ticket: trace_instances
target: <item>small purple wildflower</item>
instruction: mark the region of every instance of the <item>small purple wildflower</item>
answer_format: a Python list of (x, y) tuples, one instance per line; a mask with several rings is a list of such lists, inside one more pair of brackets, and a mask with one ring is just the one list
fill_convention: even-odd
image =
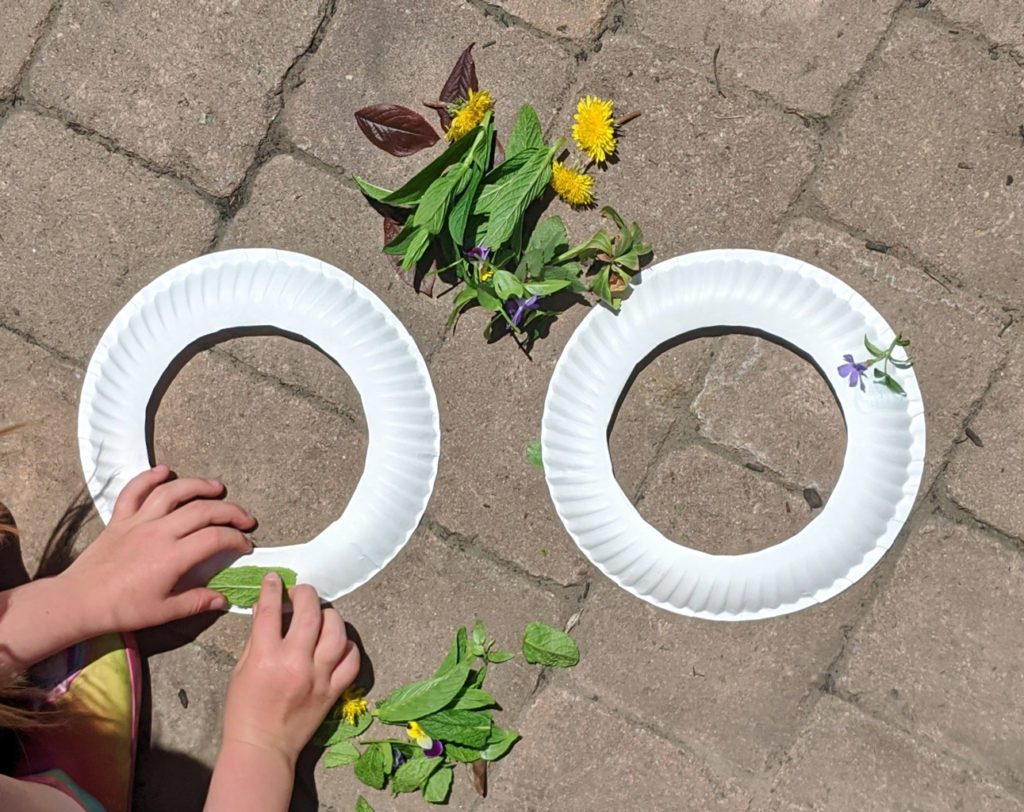
[(423, 749), (424, 755), (428, 758), (440, 757), (444, 752), (444, 745), (440, 740), (434, 739), (430, 747)]
[(539, 295), (532, 295), (527, 299), (523, 299), (516, 297), (512, 297), (506, 302), (505, 307), (510, 319), (515, 326), (520, 326), (527, 313), (538, 308)]
[(841, 377), (849, 377), (849, 387), (855, 387), (859, 384), (862, 391), (866, 390), (865, 389), (864, 377), (865, 379), (868, 366), (866, 363), (859, 362), (855, 362), (852, 355), (846, 353), (843, 357), (846, 363), (838, 367), (838, 371)]
[(401, 751), (396, 748), (393, 748), (393, 769), (396, 769), (403, 764), (407, 760), (405, 756)]
[(485, 245), (478, 245), (465, 252), (467, 259), (477, 262), (482, 262), (488, 259), (490, 252), (490, 248)]

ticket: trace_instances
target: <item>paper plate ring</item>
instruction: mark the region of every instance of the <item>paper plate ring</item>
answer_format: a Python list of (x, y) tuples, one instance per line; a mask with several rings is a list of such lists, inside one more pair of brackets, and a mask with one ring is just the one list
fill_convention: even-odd
[(440, 434), (436, 398), (424, 360), (404, 326), (374, 294), (343, 271), (306, 255), (267, 249), (240, 249), (210, 254), (179, 265), (148, 284), (125, 305), (103, 334), (88, 366), (83, 385), (78, 428), (81, 461), (87, 484), (100, 516), (108, 523), (117, 496), (126, 482), (150, 466), (146, 435), (146, 410), (155, 387), (181, 352), (202, 338), (235, 328), (265, 327), (300, 336), (320, 348), (346, 371), (362, 400), (368, 431), (367, 455), (362, 475), (344, 513), (306, 544), (257, 549), (238, 564), (289, 567), (297, 572), (300, 582), (312, 583), (324, 599), (333, 600), (357, 588), (386, 566), (410, 538), (425, 510), (437, 474)]
[[(925, 419), (920, 389), (912, 368), (899, 373), (906, 398), (869, 382), (866, 391), (851, 387), (837, 373), (845, 353), (862, 359), (865, 337), (886, 346), (895, 334), (879, 313), (852, 288), (819, 268), (786, 256), (751, 250), (714, 250), (685, 255), (661, 262), (637, 276), (636, 289), (618, 314), (600, 307), (589, 314), (570, 338), (550, 381), (542, 422), (542, 453), (549, 492), (562, 523), (585, 555), (616, 584), (652, 604), (680, 614), (716, 620), (752, 620), (794, 612), (833, 597), (863, 576), (892, 544), (911, 511), (922, 477), (925, 449)], [(817, 517), (791, 538), (765, 549), (741, 555), (715, 555), (676, 544), (644, 520), (615, 481), (606, 435), (616, 402), (638, 363), (666, 341), (699, 330), (725, 328), (759, 332), (775, 337), (806, 354), (826, 375), (844, 414), (848, 439), (841, 474), (828, 502)]]

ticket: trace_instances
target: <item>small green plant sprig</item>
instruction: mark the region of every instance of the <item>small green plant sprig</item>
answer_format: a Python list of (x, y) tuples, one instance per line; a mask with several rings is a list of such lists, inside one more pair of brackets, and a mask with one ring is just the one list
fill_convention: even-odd
[[(447, 804), (457, 763), (471, 764), (476, 790), (486, 795), (486, 764), (505, 757), (520, 738), (519, 732), (498, 726), (492, 718), (501, 705), (483, 687), (490, 668), (514, 658), (514, 653), (496, 648), (494, 640), (489, 640), (483, 622), (477, 620), (471, 633), (460, 627), (445, 658), (430, 678), (402, 686), (372, 707), (360, 688), (350, 688), (321, 725), (314, 740), (326, 748), (324, 763), (328, 769), (352, 764), (355, 775), (366, 786), (380, 790), (387, 788), (395, 795), (419, 791), (428, 803)], [(537, 621), (526, 626), (521, 647), (526, 662), (554, 667), (571, 667), (579, 661), (579, 649), (569, 634)], [(367, 801), (360, 796), (356, 809), (373, 810)]]
[[(875, 382), (884, 386), (897, 395), (906, 396), (905, 388), (889, 373), (889, 366), (899, 370), (911, 368), (913, 364), (906, 351), (911, 341), (898, 333), (887, 348), (883, 350), (874, 344), (865, 335), (864, 345), (870, 357), (862, 361), (855, 361), (851, 353), (843, 356), (845, 363), (837, 367), (841, 377), (848, 378), (850, 387), (860, 386), (861, 391), (865, 390), (865, 380), (869, 368), (874, 367), (872, 371)], [(898, 346), (904, 358), (894, 358), (893, 353)]]
[[(465, 310), (478, 306), (492, 314), (484, 332), (488, 341), (512, 334), (526, 350), (546, 332), (559, 313), (590, 295), (616, 309), (629, 292), (629, 282), (653, 253), (636, 222), (628, 225), (611, 206), (599, 209), (611, 229), (598, 229), (590, 239), (573, 246), (560, 216), (540, 217), (556, 195), (574, 208), (591, 208), (594, 202), (592, 167), (605, 168), (616, 153), (619, 127), (637, 113), (614, 120), (612, 102), (587, 96), (578, 103), (572, 135), (575, 145), (590, 159), (585, 167), (563, 160), (566, 139), (546, 140), (535, 109), (523, 104), (504, 148), (494, 131), (492, 94), (479, 88), (470, 45), (460, 56), (437, 101), (426, 105), (438, 111), (448, 147), (401, 187), (391, 191), (355, 178), (365, 197), (384, 215), (385, 252), (396, 263), (400, 276), (418, 290), (431, 295), (438, 277), (458, 291), (447, 323), (452, 328)], [(387, 104), (365, 107), (356, 113), (356, 121), (372, 143), (396, 156), (408, 155), (437, 143), (441, 138), (420, 114), (399, 105)]]

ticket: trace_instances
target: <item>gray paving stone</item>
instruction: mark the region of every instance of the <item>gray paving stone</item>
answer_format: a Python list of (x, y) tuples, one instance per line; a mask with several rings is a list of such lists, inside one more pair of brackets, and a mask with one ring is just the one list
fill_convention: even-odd
[(1006, 369), (1002, 371), (984, 401), (980, 413), (970, 422), (970, 427), (983, 444), (981, 448), (968, 441), (959, 445), (946, 472), (947, 490), (954, 500), (984, 521), (1018, 538), (1024, 538), (1024, 508), (1019, 497), (1024, 491), (1024, 476), (1020, 464), (1024, 448), (1020, 433), (1019, 418), (1022, 413), (1022, 389), (1024, 385), (1024, 353), (1018, 344)]
[(540, 437), (543, 404), (552, 370), (565, 343), (586, 310), (576, 306), (554, 324), (550, 336), (537, 342), (530, 361), (508, 338), (489, 346), (480, 335), (486, 321), (479, 310), (464, 315), (456, 331), (431, 360), (430, 367), (439, 402), (443, 443), (438, 479), (428, 515), (449, 530), (475, 539), (483, 546), (532, 573), (566, 584), (579, 582), (588, 566), (554, 512), (542, 471), (529, 463), (524, 455), (527, 444)]
[(1007, 56), (993, 61), (984, 46), (967, 36), (950, 33), (948, 27), (914, 15), (899, 22), (853, 100), (851, 110), (828, 145), (813, 189), (837, 219), (862, 229), (876, 241), (905, 246), (939, 270), (963, 282), (969, 291), (1017, 303), (1022, 299), (1018, 273), (1024, 254), (1024, 203), (1017, 181), (1007, 186), (1007, 176), (1020, 175), (1020, 122), (1024, 121), (1024, 99), (1019, 92), (1020, 70)]
[(201, 252), (212, 236), (217, 211), (170, 179), (158, 177), (50, 119), (18, 112), (0, 128), (0, 234), (4, 235), (4, 262), (0, 277), (5, 291), (0, 306), (0, 322), (28, 333), (84, 363), (113, 316), (140, 287), (169, 268)]
[[(637, 220), (659, 259), (713, 247), (765, 247), (775, 240), (775, 224), (811, 168), (817, 148), (813, 134), (796, 115), (785, 115), (773, 106), (736, 93), (723, 100), (703, 78), (696, 75), (680, 60), (653, 50), (646, 41), (622, 33), (603, 37), (601, 51), (581, 67), (567, 104), (552, 128), (553, 134), (569, 137), (577, 98), (589, 94), (616, 101), (616, 117), (638, 109), (643, 115), (624, 126), (617, 151), (619, 162), (597, 173), (594, 189), (598, 205), (613, 205), (627, 221)], [(567, 215), (570, 233), (585, 239), (599, 224), (595, 211)]]
[[(524, 627), (535, 619), (560, 627), (572, 609), (563, 600), (534, 584), (472, 554), (451, 547), (422, 530), (417, 532), (396, 559), (365, 586), (336, 602), (339, 611), (358, 632), (372, 666), (375, 683), (368, 697), (379, 700), (403, 683), (428, 677), (443, 657), (459, 625), (470, 627), (478, 616), (501, 647), (518, 653)], [(494, 721), (511, 728), (534, 686), (540, 668), (526, 664), (520, 655), (510, 662), (492, 667), (485, 687), (500, 701), (504, 709)], [(351, 768), (326, 769), (320, 764), (316, 774), (320, 799), (341, 809), (352, 808), (358, 791), (362, 791), (377, 810), (391, 809), (383, 794), (367, 790), (354, 778)], [(457, 773), (453, 801), (454, 808), (467, 809), (475, 796), (461, 768)], [(422, 799), (414, 798), (397, 803), (395, 809), (422, 808)]]
[[(0, 438), (0, 498), (12, 513), (21, 532), (21, 552), (30, 574), (34, 571), (46, 542), (61, 516), (84, 484), (78, 456), (76, 411), (82, 373), (6, 330), (0, 330), (0, 378), (5, 381), (4, 394), (0, 401), (0, 427), (24, 423), (23, 428)], [(89, 541), (102, 526), (95, 518), (83, 531), (82, 540)]]
[(590, 40), (599, 34), (612, 5), (612, 0), (556, 0), (550, 3), (543, 0), (497, 0), (496, 6), (530, 25), (555, 37), (579, 40)]
[(756, 622), (732, 623), (694, 620), (658, 609), (632, 596), (601, 575), (595, 580), (576, 634), (584, 657), (564, 678), (580, 684), (580, 693), (592, 693), (611, 706), (622, 708), (705, 755), (711, 764), (723, 760), (757, 777), (780, 763), (796, 738), (832, 660), (842, 648), (845, 633), (855, 623), (873, 579), (871, 574), (832, 601), (792, 615)]
[(239, 184), (279, 106), (280, 81), (291, 63), (306, 50), (323, 13), (320, 0), (295, 0), (184, 6), (171, 0), (132, 0), (114, 5), (87, 0), (70, 0), (63, 5), (53, 32), (43, 47), (29, 77), (31, 96), (70, 115), (76, 122), (97, 131), (167, 170), (187, 176), (214, 195), (227, 196)]
[(929, 519), (912, 534), (896, 566), (895, 574), (873, 606), (862, 627), (851, 638), (847, 651), (847, 664), (837, 681), (839, 689), (855, 697), (858, 704), (918, 736), (925, 736), (1018, 783), (1024, 775), (1024, 699), (1017, 688), (1024, 665), (1024, 654), (1017, 641), (1024, 614), (1024, 557), (982, 533), (938, 519)]
[(986, 35), (998, 45), (1006, 45), (1018, 50), (1024, 49), (1024, 7), (1014, 0), (933, 0), (933, 7), (943, 13), (947, 18), (963, 24)]
[[(922, 389), (928, 421), (926, 463), (921, 492), (926, 491), (961, 433), (963, 421), (985, 389), (991, 371), (1005, 355), (1008, 342), (998, 336), (1001, 327), (999, 315), (961, 291), (947, 291), (930, 277), (889, 255), (867, 250), (863, 242), (825, 225), (801, 218), (789, 225), (775, 249), (809, 262), (841, 278), (861, 293), (894, 327), (911, 337), (915, 370)], [(838, 476), (846, 444), (841, 415), (826, 383), (797, 357), (766, 343), (731, 337), (715, 362), (706, 387), (694, 405), (706, 435), (716, 441), (749, 452), (760, 461), (797, 482), (814, 482), (828, 492)], [(755, 353), (768, 350), (767, 359), (757, 359)], [(759, 404), (757, 411), (750, 408), (751, 401)]]
[[(424, 355), (432, 352), (440, 344), (449, 307), (447, 301), (434, 301), (416, 293), (396, 277), (388, 258), (381, 253), (382, 239), (381, 218), (358, 193), (340, 179), (289, 156), (277, 156), (262, 167), (256, 177), (250, 199), (231, 222), (218, 248), (271, 247), (308, 254), (346, 271), (380, 297), (410, 331)], [(303, 388), (345, 408), (362, 419), (360, 402), (349, 380), (330, 360), (306, 346), (281, 339), (251, 338), (232, 346), (233, 355), (288, 383)]]
[(371, 14), (356, 0), (343, 0), (319, 49), (303, 72), (303, 83), (290, 98), (283, 118), (287, 132), (299, 147), (336, 166), (340, 166), (376, 184), (392, 188), (407, 179), (441, 150), (441, 144), (403, 160), (381, 151), (368, 142), (354, 121), (354, 113), (366, 105), (388, 102), (416, 109), (439, 131), (439, 122), (434, 112), (422, 106), (422, 102), (435, 100), (461, 51), (472, 42), (478, 43), (474, 51), (480, 87), (491, 91), (495, 98), (495, 120), (500, 133), (508, 134), (521, 104), (532, 104), (545, 124), (556, 110), (574, 60), (554, 43), (546, 42), (517, 27), (507, 28), (469, 3), (434, 0), (412, 4), (386, 0), (376, 3)]
[(796, 485), (816, 488), (823, 498), (827, 497), (838, 478), (846, 446), (846, 434), (841, 412), (828, 385), (813, 366), (785, 348), (765, 339), (732, 334), (723, 341), (707, 377), (705, 387), (692, 404), (701, 432), (712, 441), (731, 447), (778, 472)]
[(36, 43), (43, 32), (46, 19), (53, 4), (53, 0), (13, 0), (6, 4), (0, 13), (5, 36), (5, 48), (0, 54), (0, 100), (12, 96), (20, 78), (22, 69)]
[(523, 738), (504, 763), (500, 761), (486, 808), (500, 810), (599, 809), (696, 810), (746, 810), (751, 797), (728, 778), (713, 773), (708, 767), (675, 744), (620, 718), (597, 702), (576, 696), (551, 686), (540, 695), (520, 727)]
[(729, 461), (701, 446), (691, 445), (667, 452), (657, 463), (636, 507), (647, 521), (676, 543), (717, 555), (738, 555), (762, 549), (783, 541), (795, 534), (815, 516), (800, 493), (794, 493), (737, 463)]
[(807, 728), (780, 771), (767, 804), (762, 808), (770, 810), (850, 809), (863, 810), (1019, 810), (1023, 805), (997, 784), (963, 763), (861, 713), (854, 706), (827, 695), (815, 707)]
[(761, 1), (733, 4), (711, 4), (694, 0), (649, 0), (635, 7), (636, 28), (660, 44), (680, 51), (688, 66), (712, 80), (714, 48), (721, 46), (717, 61), (719, 78), (723, 91), (729, 96), (733, 82), (768, 94), (781, 103), (810, 114), (829, 114), (835, 94), (862, 67), (888, 25), (898, 2), (883, 0), (850, 4), (835, 0), (808, 4), (799, 0)]

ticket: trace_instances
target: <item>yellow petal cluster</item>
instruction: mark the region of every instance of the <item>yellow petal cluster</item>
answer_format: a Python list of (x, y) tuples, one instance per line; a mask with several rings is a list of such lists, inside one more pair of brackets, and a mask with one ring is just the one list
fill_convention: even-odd
[(594, 201), (593, 188), (594, 178), (555, 160), (552, 165), (552, 173), (551, 186), (561, 199), (570, 205), (576, 207), (590, 206)]
[(604, 163), (615, 151), (617, 143), (613, 115), (613, 102), (588, 95), (579, 101), (574, 119), (575, 123), (572, 130), (572, 135), (578, 147), (597, 163)]
[(471, 89), (468, 92), (468, 98), (455, 114), (449, 127), (445, 134), (447, 140), (454, 141), (464, 136), (480, 124), (485, 114), (493, 107), (494, 101), (490, 93), (485, 90), (475, 91)]

